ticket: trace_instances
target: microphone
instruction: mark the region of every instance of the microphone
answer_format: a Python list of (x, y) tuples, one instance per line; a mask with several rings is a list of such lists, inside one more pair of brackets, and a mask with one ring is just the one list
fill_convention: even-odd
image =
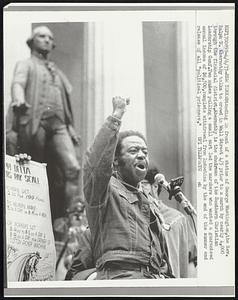
[(170, 200), (172, 194), (176, 200), (177, 201), (181, 204), (187, 214), (190, 215), (192, 214), (197, 215), (196, 211), (192, 205), (182, 192), (180, 186), (182, 184), (181, 178), (178, 178), (178, 180), (171, 180), (171, 182), (169, 184), (166, 180), (164, 175), (159, 173), (155, 175), (154, 180), (166, 190), (168, 191), (170, 195)]
[(169, 192), (170, 192), (170, 185), (166, 180), (164, 175), (160, 173), (159, 173), (155, 175), (154, 180), (156, 182), (166, 190)]

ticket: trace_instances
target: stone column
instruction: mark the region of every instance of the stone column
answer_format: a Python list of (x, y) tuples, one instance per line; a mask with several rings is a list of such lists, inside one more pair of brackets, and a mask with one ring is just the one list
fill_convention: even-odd
[(140, 131), (145, 134), (146, 130), (145, 119), (144, 86), (143, 44), (142, 41), (142, 26), (141, 22), (134, 21), (130, 23), (128, 22), (106, 21), (104, 22), (87, 23), (85, 26), (85, 70), (84, 95), (86, 120), (85, 127), (85, 133), (86, 143), (90, 144), (93, 138), (105, 119), (112, 111), (112, 96), (119, 96), (130, 97), (131, 103), (123, 119), (122, 130), (129, 129), (135, 129)]

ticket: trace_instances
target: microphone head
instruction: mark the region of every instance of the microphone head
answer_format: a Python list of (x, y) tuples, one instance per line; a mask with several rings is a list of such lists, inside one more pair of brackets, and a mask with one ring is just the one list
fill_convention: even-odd
[(170, 185), (166, 180), (164, 175), (160, 173), (159, 173), (157, 174), (156, 174), (154, 178), (155, 182), (159, 183), (157, 184), (159, 185), (169, 192), (170, 192)]
[(154, 180), (156, 182), (161, 185), (163, 185), (164, 181), (165, 183), (165, 178), (163, 174), (159, 173), (155, 175)]

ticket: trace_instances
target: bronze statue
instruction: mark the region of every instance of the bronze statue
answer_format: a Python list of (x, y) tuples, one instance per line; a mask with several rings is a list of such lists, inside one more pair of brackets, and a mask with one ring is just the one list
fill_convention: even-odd
[[(79, 202), (79, 179), (80, 169), (79, 156), (77, 150), (79, 146), (79, 139), (74, 130), (72, 109), (70, 99), (71, 86), (68, 80), (61, 70), (48, 58), (50, 52), (55, 46), (53, 35), (47, 26), (39, 26), (34, 29), (31, 37), (26, 41), (31, 50), (31, 57), (16, 64), (12, 84), (12, 101), (9, 114), (12, 114), (10, 131), (8, 128), (6, 141), (8, 154), (26, 153), (32, 156), (32, 160), (40, 162), (47, 162), (49, 171), (53, 165), (53, 169), (50, 176), (55, 176), (57, 169), (61, 175), (61, 180), (59, 186), (63, 183), (64, 187), (64, 197), (68, 211), (73, 211)], [(49, 178), (50, 182), (54, 182), (54, 178)], [(13, 149), (15, 144), (15, 153)]]

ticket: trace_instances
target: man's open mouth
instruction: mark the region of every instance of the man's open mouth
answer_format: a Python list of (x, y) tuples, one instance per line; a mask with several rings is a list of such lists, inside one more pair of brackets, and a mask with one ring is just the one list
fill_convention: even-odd
[(140, 163), (136, 165), (136, 168), (142, 170), (142, 171), (146, 170), (146, 168), (145, 164), (141, 163)]

